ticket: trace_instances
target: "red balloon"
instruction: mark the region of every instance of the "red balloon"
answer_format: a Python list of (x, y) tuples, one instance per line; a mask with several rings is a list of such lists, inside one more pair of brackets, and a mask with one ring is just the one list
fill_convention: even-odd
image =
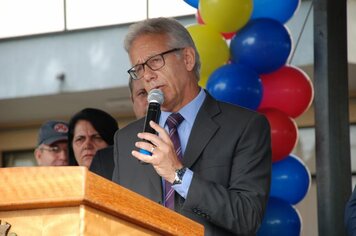
[(274, 109), (263, 109), (259, 111), (264, 114), (268, 120), (271, 128), (272, 157), (273, 162), (279, 161), (287, 157), (291, 152), (297, 143), (298, 135), (298, 129), (296, 124), (294, 120), (281, 111)]
[(196, 17), (197, 23), (200, 24), (205, 24), (202, 18), (201, 17), (200, 11), (198, 10), (197, 9)]
[(237, 32), (230, 32), (228, 33), (221, 33), (226, 40), (228, 40), (232, 38), (236, 33)]
[(310, 106), (312, 102), (314, 94), (312, 84), (309, 78), (303, 71), (298, 68), (291, 66), (286, 65), (275, 71), (269, 74), (260, 75), (262, 81), (264, 92), (262, 100), (259, 109), (270, 108), (274, 108), (282, 111), (286, 113), (289, 117), (295, 118), (299, 116), (307, 110)]

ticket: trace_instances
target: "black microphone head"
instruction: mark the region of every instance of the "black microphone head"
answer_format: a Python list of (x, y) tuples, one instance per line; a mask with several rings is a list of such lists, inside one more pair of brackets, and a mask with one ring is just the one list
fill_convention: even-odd
[(163, 104), (164, 100), (163, 92), (161, 90), (157, 89), (152, 89), (149, 93), (147, 98), (148, 102), (148, 103), (152, 103), (152, 102), (156, 103)]

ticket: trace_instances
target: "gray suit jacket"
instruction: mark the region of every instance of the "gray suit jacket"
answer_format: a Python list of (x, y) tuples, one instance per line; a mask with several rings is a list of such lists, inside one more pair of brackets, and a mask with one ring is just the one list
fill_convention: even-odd
[(346, 205), (345, 212), (345, 225), (349, 236), (355, 236), (356, 234), (356, 187), (355, 187), (351, 196)]
[[(269, 193), (271, 169), (271, 152), (269, 124), (265, 117), (255, 112), (239, 107), (217, 101), (208, 94), (196, 117), (183, 158), (183, 164), (194, 172), (193, 177), (186, 200), (176, 193), (175, 204), (175, 211), (204, 225), (205, 229), (205, 235), (251, 235), (255, 234), (262, 220)], [(152, 166), (142, 164), (130, 154), (135, 148), (134, 143), (138, 140), (137, 133), (142, 132), (144, 120), (140, 119), (115, 133), (114, 155), (115, 167), (113, 175), (113, 181), (146, 197), (158, 203), (162, 203), (162, 184), (161, 179)]]
[(95, 155), (90, 166), (89, 170), (109, 180), (112, 180), (112, 174), (114, 169), (113, 150), (113, 146), (109, 146), (105, 148), (98, 150)]

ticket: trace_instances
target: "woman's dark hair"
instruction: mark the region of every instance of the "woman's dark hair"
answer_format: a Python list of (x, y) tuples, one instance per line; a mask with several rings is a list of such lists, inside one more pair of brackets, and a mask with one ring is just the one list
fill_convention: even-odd
[(69, 165), (78, 165), (78, 164), (75, 158), (72, 144), (74, 136), (75, 127), (78, 121), (83, 120), (90, 122), (94, 128), (108, 145), (113, 145), (114, 141), (114, 136), (115, 132), (119, 129), (117, 121), (109, 114), (101, 110), (93, 108), (85, 108), (74, 115), (69, 122), (68, 143)]

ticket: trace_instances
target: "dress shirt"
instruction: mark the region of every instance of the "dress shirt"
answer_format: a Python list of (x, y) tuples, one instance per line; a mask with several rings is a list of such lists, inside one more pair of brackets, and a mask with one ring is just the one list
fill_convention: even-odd
[[(178, 132), (182, 150), (182, 155), (184, 160), (184, 154), (193, 125), (198, 112), (204, 101), (206, 96), (205, 90), (201, 89), (199, 93), (193, 100), (178, 111), (184, 118), (182, 122), (178, 127)], [(173, 189), (184, 198), (186, 198), (190, 185), (193, 176), (193, 172), (191, 170), (187, 169), (185, 173), (181, 184), (172, 185)], [(168, 112), (162, 111), (161, 114), (159, 124), (162, 128), (163, 127), (169, 132), (168, 126), (166, 125), (166, 121), (168, 117), (173, 112)], [(164, 180), (163, 183), (164, 185)]]

